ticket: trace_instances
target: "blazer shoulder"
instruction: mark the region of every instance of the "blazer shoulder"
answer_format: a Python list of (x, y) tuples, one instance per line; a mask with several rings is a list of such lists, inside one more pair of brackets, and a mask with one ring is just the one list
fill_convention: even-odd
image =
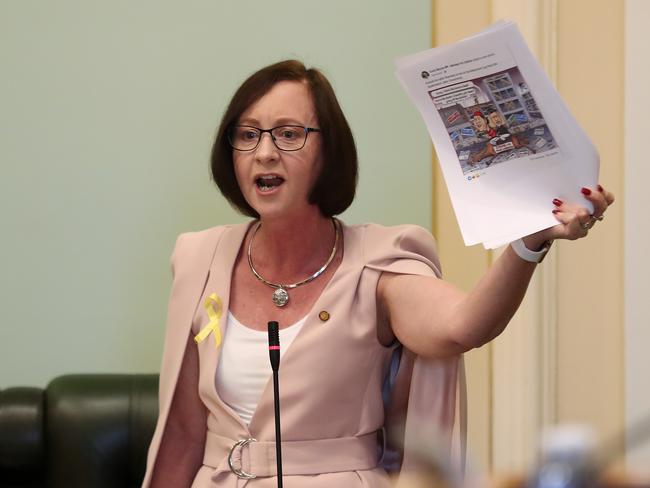
[(193, 268), (195, 265), (211, 261), (216, 248), (221, 238), (230, 230), (238, 226), (236, 225), (222, 225), (199, 231), (182, 233), (178, 237), (171, 258), (171, 267), (174, 274), (181, 268)]
[(425, 254), (436, 253), (436, 243), (434, 238), (428, 230), (420, 226), (411, 224), (405, 224), (393, 226), (387, 226), (372, 223), (359, 226), (359, 230), (362, 234), (364, 253), (367, 257), (379, 256), (401, 251), (408, 251)]
[(174, 254), (185, 253), (191, 253), (211, 243), (216, 243), (223, 234), (225, 232), (233, 226), (230, 225), (222, 225), (213, 227), (199, 231), (195, 231), (182, 233), (177, 237), (176, 244), (174, 250)]
[(440, 275), (440, 267), (435, 240), (429, 231), (420, 226), (408, 224), (393, 226), (386, 226), (375, 224), (363, 224), (355, 227), (356, 237), (362, 248), (363, 260), (366, 266), (384, 271), (411, 274), (431, 274)]

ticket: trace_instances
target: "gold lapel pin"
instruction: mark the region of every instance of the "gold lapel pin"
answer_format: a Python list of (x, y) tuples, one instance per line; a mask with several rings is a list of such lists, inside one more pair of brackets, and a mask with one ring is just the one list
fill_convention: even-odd
[(319, 319), (324, 322), (328, 321), (330, 317), (330, 313), (324, 310), (319, 313)]

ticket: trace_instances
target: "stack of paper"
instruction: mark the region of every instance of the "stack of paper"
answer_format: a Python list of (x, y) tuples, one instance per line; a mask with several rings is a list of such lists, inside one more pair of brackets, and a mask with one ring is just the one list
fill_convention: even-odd
[(580, 187), (597, 185), (599, 158), (596, 149), (571, 114), (529, 49), (515, 24), (502, 21), (475, 35), (452, 45), (432, 49), (396, 60), (396, 75), (421, 114), (432, 138), (466, 246), (481, 243), (489, 250), (558, 223), (552, 213), (554, 198), (582, 204), (591, 211), (593, 206), (580, 194)]

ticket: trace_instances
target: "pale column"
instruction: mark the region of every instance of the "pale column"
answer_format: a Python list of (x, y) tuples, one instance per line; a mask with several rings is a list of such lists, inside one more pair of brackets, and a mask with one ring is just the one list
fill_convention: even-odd
[[(558, 389), (558, 422), (584, 422), (593, 427), (602, 439), (619, 432), (623, 425), (624, 358), (623, 341), (623, 206), (621, 200), (608, 211), (605, 221), (594, 228), (588, 238), (575, 242), (560, 242), (558, 248)], [(573, 0), (558, 2), (558, 88), (572, 112), (596, 145), (601, 157), (600, 181), (621, 199), (623, 195), (623, 171), (624, 17), (624, 2), (612, 2), (608, 0)]]
[[(625, 415), (627, 424), (632, 425), (650, 416), (650, 355), (648, 349), (650, 342), (650, 308), (648, 304), (650, 267), (647, 246), (650, 241), (650, 220), (647, 214), (650, 203), (650, 192), (646, 189), (650, 178), (650, 168), (645, 147), (649, 125), (647, 121), (650, 108), (650, 66), (647, 61), (647, 48), (650, 44), (650, 34), (646, 27), (650, 16), (650, 3), (646, 0), (627, 0), (625, 18), (625, 195), (621, 200), (625, 209), (625, 360)], [(629, 469), (635, 471), (643, 471), (650, 476), (650, 441), (644, 439), (641, 444), (636, 437), (640, 432), (636, 429), (628, 434), (626, 441)]]
[[(555, 384), (556, 366), (555, 362), (556, 336), (556, 252), (554, 248), (536, 271), (523, 302), (504, 333), (493, 344), (493, 413), (493, 468), (497, 472), (523, 471), (530, 468), (533, 463), (541, 429), (555, 420)], [(492, 16), (495, 21), (503, 18), (515, 21), (531, 49), (552, 79), (556, 70), (556, 0), (492, 0)]]

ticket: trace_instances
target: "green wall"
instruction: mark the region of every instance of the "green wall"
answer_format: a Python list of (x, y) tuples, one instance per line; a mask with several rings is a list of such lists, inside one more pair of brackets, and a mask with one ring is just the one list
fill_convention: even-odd
[(416, 223), (430, 228), (430, 144), (425, 128), (393, 76), (392, 58), (427, 48), (430, 43), (430, 1), (250, 1), (246, 2), (192, 1), (0, 0), (0, 267), (0, 388), (18, 385), (42, 386), (59, 374), (78, 372), (157, 372), (170, 282), (169, 256), (178, 233), (242, 220), (216, 191), (209, 178), (208, 157), (216, 125), (232, 92), (248, 74), (269, 63), (292, 56), (319, 67), (330, 77), (356, 136), (362, 168), (357, 201), (343, 217), (347, 222)]

